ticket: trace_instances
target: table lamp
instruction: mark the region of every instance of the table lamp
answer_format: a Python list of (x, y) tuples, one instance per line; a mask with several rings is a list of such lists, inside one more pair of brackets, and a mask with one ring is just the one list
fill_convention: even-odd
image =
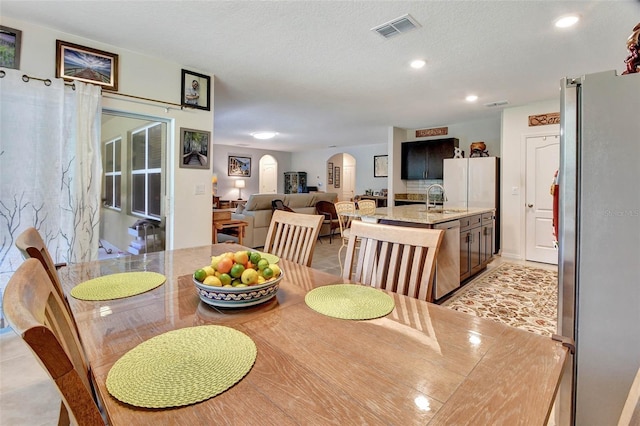
[(240, 200), (242, 199), (241, 194), (241, 189), (244, 188), (245, 188), (245, 181), (240, 179), (234, 181), (234, 187), (239, 189), (239, 196), (238, 200)]

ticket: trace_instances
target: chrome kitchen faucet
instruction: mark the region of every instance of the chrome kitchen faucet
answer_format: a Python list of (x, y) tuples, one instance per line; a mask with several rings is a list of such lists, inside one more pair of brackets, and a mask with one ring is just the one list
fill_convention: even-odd
[(439, 184), (432, 184), (427, 188), (426, 195), (425, 205), (428, 212), (429, 208), (433, 208), (437, 207), (435, 203), (432, 205), (429, 204), (430, 193), (432, 188), (435, 187), (440, 188), (442, 192), (442, 195), (443, 201), (447, 201), (445, 191), (443, 186)]

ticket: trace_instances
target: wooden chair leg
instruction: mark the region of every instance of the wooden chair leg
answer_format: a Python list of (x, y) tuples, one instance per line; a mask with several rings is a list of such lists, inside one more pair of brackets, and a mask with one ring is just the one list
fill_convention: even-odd
[(67, 409), (63, 401), (61, 401), (60, 408), (60, 410), (58, 422), (58, 426), (68, 426), (71, 424), (70, 417), (68, 413)]

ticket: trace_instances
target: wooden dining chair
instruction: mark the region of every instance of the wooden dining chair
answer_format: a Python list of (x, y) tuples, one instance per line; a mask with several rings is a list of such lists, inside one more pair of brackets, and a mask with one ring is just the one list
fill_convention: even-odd
[(374, 215), (376, 211), (376, 201), (374, 200), (359, 200), (358, 203), (358, 210), (360, 214), (361, 215), (365, 216), (366, 215)]
[[(435, 262), (444, 234), (444, 230), (378, 224), (359, 221), (352, 221), (343, 274), (343, 278), (358, 282), (430, 302), (433, 301), (432, 286), (435, 269)], [(356, 244), (359, 239), (359, 248), (356, 256)]]
[(350, 201), (340, 201), (333, 204), (338, 216), (340, 229), (341, 241), (341, 246), (338, 252), (338, 259), (341, 271), (342, 274), (343, 269), (341, 252), (347, 246), (349, 238), (350, 227), (353, 216), (349, 216), (349, 214), (355, 214), (356, 210), (355, 203)]
[(64, 263), (55, 264), (40, 233), (33, 227), (29, 227), (22, 232), (16, 239), (15, 244), (18, 249), (21, 253), (24, 259), (33, 258), (37, 259), (42, 265), (49, 276), (59, 297), (63, 300), (64, 304), (69, 312), (70, 312), (57, 271), (60, 268), (67, 265)]
[(264, 251), (280, 257), (306, 266), (310, 266), (312, 261), (315, 245), (325, 216), (289, 212), (281, 210), (275, 210), (272, 217), (264, 246)]
[(639, 368), (633, 381), (618, 422), (618, 426), (636, 426), (640, 425), (640, 368)]
[(85, 358), (68, 312), (58, 293), (54, 288), (49, 276), (39, 261), (35, 259), (27, 259), (10, 278), (3, 295), (3, 312), (12, 328), (25, 341), (54, 382), (62, 398), (58, 425), (104, 425), (105, 423), (93, 396)]
[(324, 216), (323, 225), (328, 225), (330, 230), (330, 243), (332, 243), (332, 238), (335, 230), (340, 228), (338, 216), (335, 207), (333, 203), (328, 201), (321, 201), (323, 200), (317, 202), (315, 206), (317, 213)]

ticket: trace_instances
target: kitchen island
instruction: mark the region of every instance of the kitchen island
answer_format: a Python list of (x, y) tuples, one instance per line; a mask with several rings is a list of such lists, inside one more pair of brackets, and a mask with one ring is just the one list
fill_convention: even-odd
[(433, 293), (429, 299), (436, 302), (458, 289), (468, 279), (485, 269), (488, 263), (493, 259), (494, 247), (494, 229), (495, 209), (491, 208), (450, 209), (439, 207), (427, 209), (425, 204), (414, 204), (394, 207), (378, 208), (373, 218), (363, 218), (363, 220), (374, 220), (380, 223), (401, 226), (443, 229), (445, 233), (436, 262), (436, 274), (433, 286)]

